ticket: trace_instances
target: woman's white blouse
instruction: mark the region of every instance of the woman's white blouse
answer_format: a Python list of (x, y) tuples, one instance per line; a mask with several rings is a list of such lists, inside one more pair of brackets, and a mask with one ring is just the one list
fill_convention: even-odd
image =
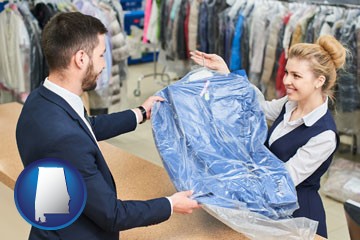
[[(289, 173), (295, 185), (296, 186), (302, 182), (316, 171), (321, 165), (332, 154), (336, 147), (336, 134), (331, 130), (327, 130), (313, 137), (303, 146), (298, 149), (295, 155), (288, 160), (285, 164), (285, 166)], [(270, 101), (266, 101), (261, 91), (254, 86), (260, 105), (265, 114), (267, 120), (274, 121), (279, 115), (285, 103), (285, 113), (283, 121), (276, 127), (270, 137), (269, 142), (270, 146), (278, 139), (304, 123), (307, 126), (311, 126), (324, 115), (325, 115), (328, 109), (328, 97), (323, 104), (315, 109), (310, 113), (300, 119), (293, 121), (289, 121), (293, 110), (297, 107), (297, 103), (292, 101), (288, 101), (287, 96), (282, 98)]]

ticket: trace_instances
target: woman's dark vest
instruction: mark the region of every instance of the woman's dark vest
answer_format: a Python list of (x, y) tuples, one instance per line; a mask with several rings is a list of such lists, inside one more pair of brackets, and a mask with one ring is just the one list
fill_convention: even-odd
[[(298, 149), (303, 146), (313, 137), (325, 131), (330, 130), (334, 131), (336, 133), (337, 143), (336, 149), (338, 147), (339, 139), (335, 123), (329, 110), (316, 122), (311, 126), (308, 127), (304, 124), (301, 125), (273, 142), (271, 146), (268, 145), (269, 138), (274, 130), (283, 119), (285, 112), (285, 104), (279, 116), (275, 121), (269, 130), (267, 139), (265, 144), (278, 158), (284, 162), (287, 162), (291, 157), (295, 155)], [(335, 150), (329, 157), (316, 171), (296, 187), (299, 205), (299, 209), (293, 213), (293, 217), (306, 217), (315, 220), (319, 222), (317, 234), (327, 238), (326, 222), (325, 213), (321, 199), (318, 193), (320, 186), (320, 179), (327, 170), (332, 160)]]

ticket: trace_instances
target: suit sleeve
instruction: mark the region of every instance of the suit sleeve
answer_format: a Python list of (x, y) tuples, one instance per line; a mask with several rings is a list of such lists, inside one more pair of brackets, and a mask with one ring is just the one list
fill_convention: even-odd
[(135, 130), (137, 125), (135, 113), (131, 110), (127, 110), (121, 112), (109, 114), (99, 115), (95, 117), (91, 117), (91, 122), (93, 130), (97, 140), (100, 141), (104, 140)]
[[(168, 219), (171, 213), (171, 207), (167, 198), (159, 198), (146, 201), (122, 201), (118, 199), (114, 190), (104, 178), (104, 175), (98, 170), (102, 167), (102, 172), (108, 173), (111, 179), (111, 175), (109, 170), (103, 170), (108, 167), (104, 161), (94, 157), (99, 153), (97, 148), (90, 140), (90, 138), (72, 134), (66, 134), (56, 140), (52, 150), (47, 157), (54, 157), (70, 161), (80, 172), (85, 181), (88, 195), (86, 205), (83, 213), (105, 231), (109, 231), (113, 232), (132, 228), (160, 223)], [(103, 161), (103, 165), (98, 161)]]

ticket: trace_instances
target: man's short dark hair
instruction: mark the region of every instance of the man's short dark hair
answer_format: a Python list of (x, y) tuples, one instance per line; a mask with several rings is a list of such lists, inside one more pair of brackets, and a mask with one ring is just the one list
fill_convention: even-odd
[(70, 12), (68, 13), (60, 13), (54, 16), (46, 25), (42, 34), (42, 45), (45, 57), (47, 61), (50, 70), (59, 70), (67, 68), (73, 55), (80, 50), (84, 50), (91, 58), (94, 48), (99, 44), (98, 35), (107, 33), (106, 27), (102, 24), (100, 20), (91, 16), (83, 14), (79, 12)]

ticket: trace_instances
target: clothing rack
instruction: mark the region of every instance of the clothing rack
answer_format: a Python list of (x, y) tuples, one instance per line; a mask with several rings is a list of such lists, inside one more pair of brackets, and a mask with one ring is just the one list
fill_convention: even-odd
[(152, 23), (155, 19), (156, 22), (158, 18), (157, 11), (151, 11), (154, 9), (159, 9), (160, 6), (158, 2), (159, 1), (145, 0), (144, 11), (144, 21), (142, 41), (145, 44), (150, 45), (150, 48), (153, 48), (153, 72), (148, 74), (141, 75), (137, 81), (137, 87), (132, 94), (137, 97), (141, 95), (140, 85), (142, 80), (146, 78), (152, 78), (157, 81), (157, 77), (161, 77), (161, 81), (158, 81), (159, 84), (165, 86), (170, 83), (170, 78), (169, 74), (165, 73), (166, 66), (161, 72), (157, 72), (157, 60), (158, 54), (159, 44), (155, 41), (153, 36), (148, 39), (147, 33), (149, 24), (151, 26), (150, 20)]
[[(116, 5), (117, 1), (102, 0), (92, 1), (93, 4), (101, 2), (108, 5), (104, 9), (93, 7), (99, 11), (107, 11), (99, 16), (105, 15), (111, 9), (114, 13), (115, 17), (111, 14), (113, 25), (116, 30), (111, 37), (117, 42), (111, 46), (116, 46), (115, 52), (112, 56), (109, 50), (106, 55), (107, 71), (103, 72), (102, 81), (98, 84), (99, 90), (92, 91), (93, 94), (90, 97), (91, 107), (90, 111), (93, 115), (97, 113), (107, 112), (109, 107), (115, 106), (121, 101), (123, 89), (121, 89), (122, 85), (126, 79), (127, 73), (127, 57), (126, 42), (119, 40), (124, 38), (119, 37), (123, 32), (123, 28), (121, 18), (120, 4)], [(44, 16), (41, 21), (34, 16), (37, 21), (32, 21), (32, 17), (25, 23), (31, 27), (34, 25), (39, 26), (39, 35), (33, 34), (28, 35), (33, 37), (29, 41), (30, 49), (35, 48), (40, 50), (24, 52), (19, 53), (29, 57), (36, 56), (28, 63), (29, 67), (20, 69), (26, 71), (24, 77), (19, 80), (13, 76), (15, 72), (20, 71), (14, 71), (6, 75), (10, 79), (17, 79), (16, 83), (21, 82), (25, 82), (25, 91), (21, 89), (21, 93), (29, 93), (38, 86), (48, 74), (45, 62), (41, 50), (40, 43), (41, 28), (46, 24), (46, 19), (50, 19), (51, 15), (53, 11), (46, 11), (42, 10), (31, 12), (31, 10), (37, 10), (32, 8), (39, 4), (49, 7), (49, 4), (54, 5), (58, 4), (62, 7), (52, 7), (58, 12), (67, 10), (61, 8), (76, 9), (75, 0), (47, 0), (43, 1), (37, 0), (0, 0), (0, 12), (7, 10), (4, 6), (15, 4), (27, 9), (27, 11), (24, 11), (26, 16), (35, 15), (38, 11), (40, 15)], [(8, 98), (7, 92), (12, 93), (14, 92), (6, 91), (5, 93), (1, 93), (0, 98), (0, 103), (11, 101), (20, 101), (17, 99), (23, 99), (23, 95), (19, 95), (16, 91), (13, 99)], [(9, 84), (4, 86), (8, 89), (19, 91), (17, 86)], [(0, 68), (2, 77), (0, 83), (5, 77), (4, 71), (10, 72), (6, 69)], [(16, 50), (22, 48), (6, 48)], [(22, 64), (13, 64), (13, 66), (19, 66)], [(1, 27), (0, 30), (9, 29)], [(18, 29), (11, 29), (10, 30), (17, 31)], [(1, 56), (6, 56), (5, 53)], [(5, 82), (9, 83), (10, 81)]]
[[(133, 92), (134, 96), (138, 97), (141, 95), (140, 84), (141, 86), (141, 81), (145, 79), (146, 78), (152, 78), (157, 81), (157, 77), (161, 77), (161, 81), (159, 82), (158, 83), (164, 86), (169, 85), (170, 83), (170, 77), (168, 73), (165, 73), (165, 71), (166, 67), (163, 68), (162, 72), (157, 72), (157, 46), (156, 44), (152, 44), (150, 42), (150, 45), (152, 45), (153, 49), (153, 72), (148, 74), (141, 75), (138, 79), (137, 82), (137, 87)], [(166, 77), (166, 80), (164, 80), (164, 77)]]
[[(320, 5), (324, 5), (341, 7), (350, 8), (360, 8), (360, 1), (358, 0), (343, 0), (340, 2), (336, 0), (304, 0), (303, 3), (313, 4)], [(297, 2), (299, 1), (293, 0), (281, 0), (279, 1), (288, 2)]]

